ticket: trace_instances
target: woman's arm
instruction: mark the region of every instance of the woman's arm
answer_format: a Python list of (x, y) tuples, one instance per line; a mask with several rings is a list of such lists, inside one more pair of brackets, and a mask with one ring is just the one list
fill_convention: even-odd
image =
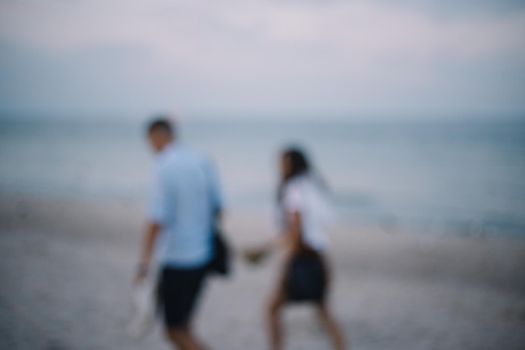
[(288, 215), (288, 224), (287, 231), (283, 236), (285, 237), (288, 250), (288, 252), (292, 254), (298, 251), (302, 245), (301, 234), (302, 229), (301, 220), (301, 216), (300, 212), (296, 211)]
[(291, 256), (301, 248), (301, 215), (299, 212), (289, 213), (287, 220), (287, 225), (283, 232), (282, 232), (274, 238), (254, 248), (246, 249), (244, 255), (247, 260), (252, 263), (257, 263), (269, 255), (273, 251), (277, 249), (284, 249), (287, 255)]

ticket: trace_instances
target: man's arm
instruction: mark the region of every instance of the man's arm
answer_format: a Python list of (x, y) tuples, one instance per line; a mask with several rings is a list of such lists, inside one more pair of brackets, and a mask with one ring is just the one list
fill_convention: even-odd
[(222, 208), (219, 207), (214, 210), (214, 218), (216, 226), (219, 227), (222, 225), (223, 217), (223, 212)]
[(161, 167), (157, 166), (153, 168), (151, 194), (147, 216), (148, 222), (144, 230), (137, 269), (134, 280), (137, 283), (141, 282), (147, 274), (154, 252), (157, 238), (160, 232), (165, 219), (166, 205), (166, 190), (164, 184)]
[(141, 250), (140, 258), (135, 278), (135, 283), (140, 283), (144, 279), (148, 272), (149, 267), (153, 253), (156, 241), (160, 231), (160, 225), (155, 223), (149, 223), (146, 227), (144, 234), (142, 243)]
[(219, 177), (216, 169), (213, 163), (208, 162), (207, 174), (208, 178), (208, 187), (209, 185), (211, 204), (213, 209), (214, 219), (218, 225), (221, 223), (223, 215), (223, 203), (222, 190), (221, 192)]

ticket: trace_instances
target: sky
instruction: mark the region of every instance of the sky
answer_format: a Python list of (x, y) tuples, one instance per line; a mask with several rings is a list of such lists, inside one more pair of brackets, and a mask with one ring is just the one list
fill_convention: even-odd
[(261, 119), (416, 120), (525, 117), (525, 1), (499, 0), (401, 0), (397, 1), (379, 0), (346, 1), (336, 0), (194, 0), (190, 1), (166, 0), (24, 0), (0, 0), (0, 116), (90, 118), (140, 118), (147, 114), (165, 111), (198, 119)]

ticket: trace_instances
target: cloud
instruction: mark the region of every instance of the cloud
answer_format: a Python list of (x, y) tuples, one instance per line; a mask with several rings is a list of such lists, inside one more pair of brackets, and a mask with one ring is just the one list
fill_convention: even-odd
[[(4, 81), (0, 103), (17, 107), (12, 101), (32, 99), (35, 108), (57, 108), (138, 111), (176, 106), (187, 113), (205, 115), (214, 114), (325, 114), (338, 115), (362, 113), (390, 114), (417, 113), (432, 110), (437, 113), (452, 114), (501, 111), (512, 112), (525, 110), (523, 91), (525, 52), (525, 9), (518, 1), (480, 1), (476, 7), (465, 1), (400, 1), (395, 6), (385, 1), (277, 1), (245, 0), (241, 1), (129, 1), (55, 2), (43, 4), (30, 1), (0, 3), (0, 40), (11, 45), (4, 56), (11, 57), (9, 64), (0, 62), (4, 69), (9, 68), (9, 80), (20, 88), (11, 90)], [(70, 87), (54, 94), (42, 88), (47, 85)], [(33, 80), (25, 78), (29, 65), (33, 67)], [(31, 64), (15, 56), (32, 57)], [(68, 95), (67, 103), (59, 95)]]

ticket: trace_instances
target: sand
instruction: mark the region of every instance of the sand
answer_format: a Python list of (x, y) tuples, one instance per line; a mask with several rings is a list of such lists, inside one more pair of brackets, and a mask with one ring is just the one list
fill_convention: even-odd
[[(458, 237), (384, 232), (379, 229), (342, 226), (334, 231), (331, 258), (335, 276), (331, 304), (355, 350), (394, 349), (525, 349), (525, 239), (509, 238)], [(137, 257), (143, 218), (141, 203), (130, 200), (75, 200), (60, 198), (48, 199), (2, 194), (0, 202), (0, 349), (62, 350), (73, 349), (169, 349), (158, 326), (154, 333), (139, 341), (129, 338), (124, 330), (131, 310), (131, 279)], [(259, 267), (247, 266), (237, 258), (233, 277), (226, 279), (210, 279), (197, 315), (196, 328), (213, 350), (266, 349), (261, 315), (264, 301), (273, 283), (276, 258)], [(308, 306), (294, 306), (286, 309), (287, 349), (306, 350), (330, 349)], [(258, 241), (266, 234), (267, 226), (262, 216), (230, 212), (226, 232), (236, 248)]]

